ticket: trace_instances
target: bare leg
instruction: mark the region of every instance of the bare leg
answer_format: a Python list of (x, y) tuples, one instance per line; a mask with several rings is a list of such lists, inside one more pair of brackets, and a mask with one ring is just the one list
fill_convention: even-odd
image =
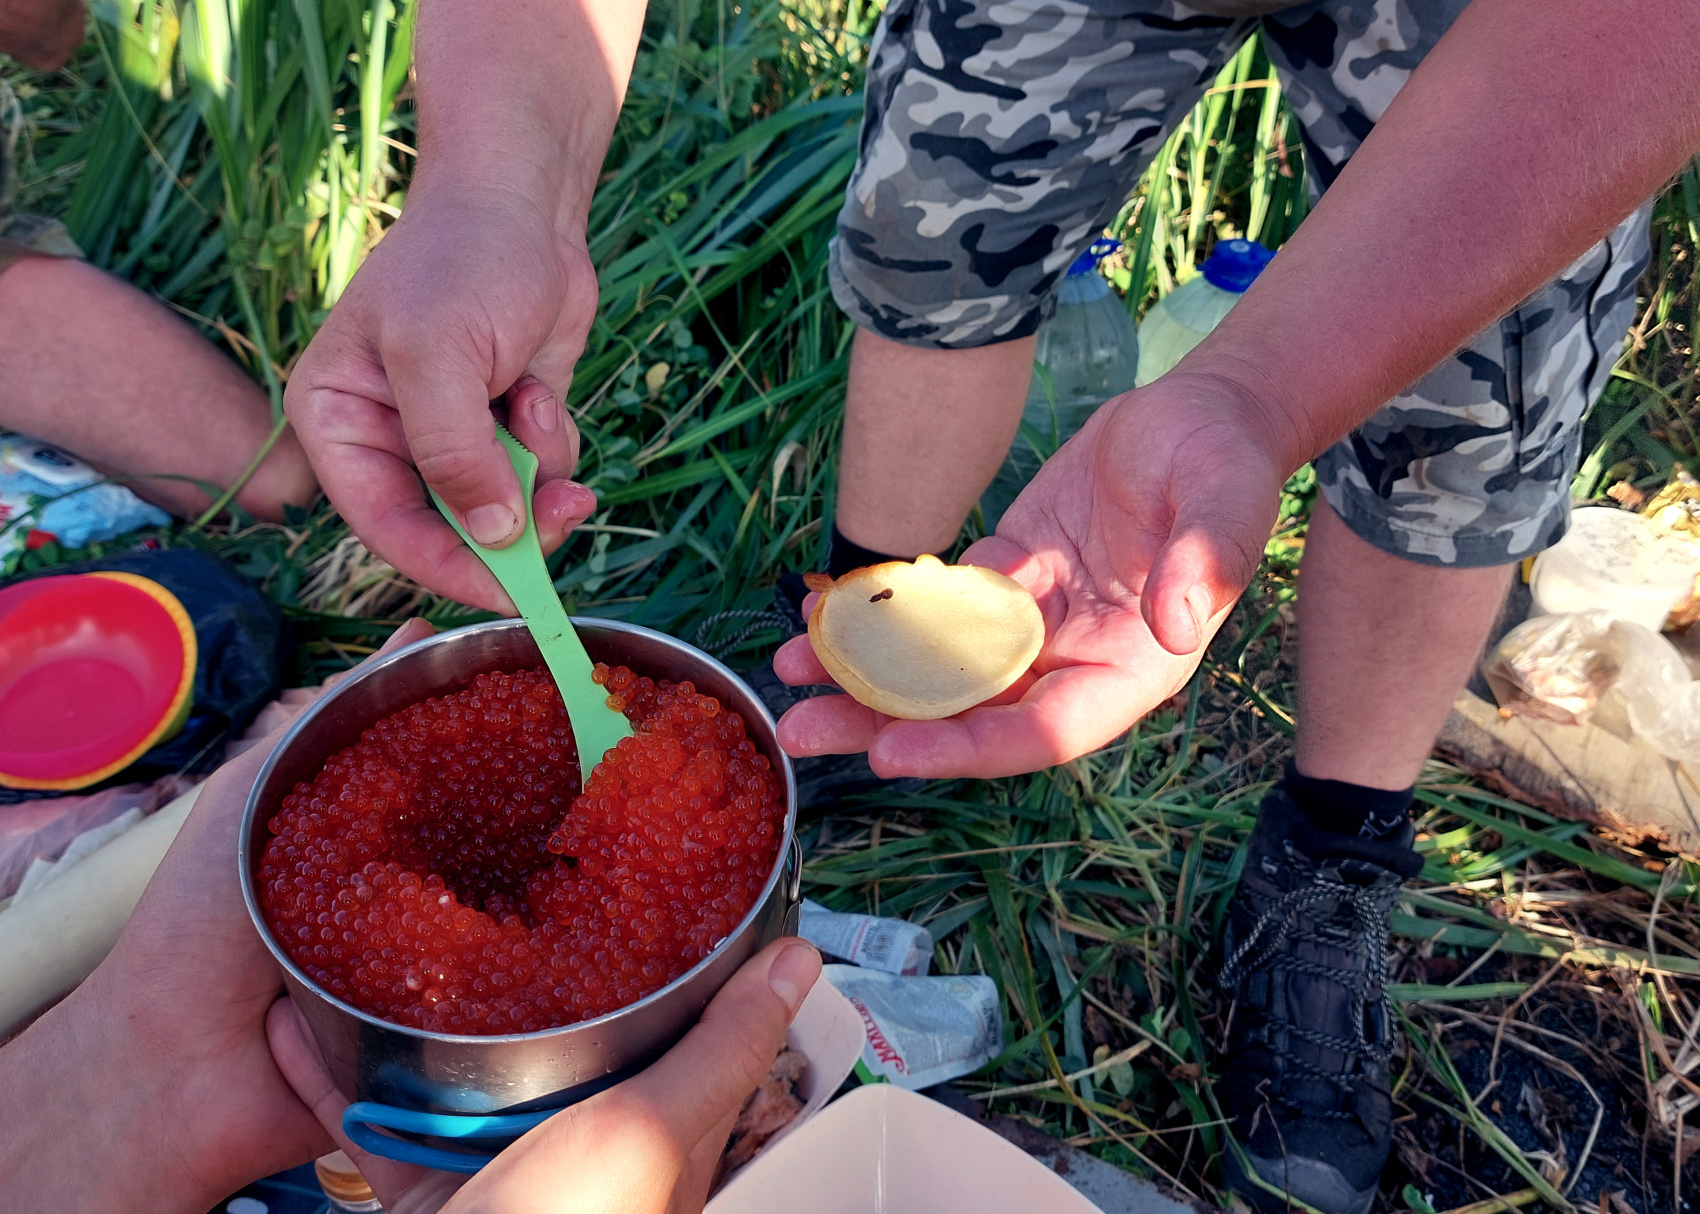
[(1439, 568), (1414, 563), (1378, 550), (1354, 534), (1319, 496), (1313, 514), (1301, 570), (1299, 601), (1299, 703), (1296, 765), (1303, 775), (1392, 790), (1413, 785), (1457, 694), (1468, 679), (1507, 589), (1509, 567)]
[[(26, 257), (0, 275), (0, 424), (61, 446), (110, 475), (124, 479), (142, 496), (177, 515), (190, 516), (210, 505), (209, 495), (186, 481), (149, 479), (148, 474), (172, 474), (226, 487), (237, 481), (273, 428), (265, 395), (242, 370), (170, 311), (136, 289), (84, 262)], [(318, 493), (315, 479), (295, 435), (287, 430), (236, 501), (256, 517), (279, 520), (285, 503), (305, 505)]]
[(909, 557), (947, 549), (955, 540), (968, 513), (995, 474), (1015, 436), (1030, 378), (1035, 339), (1031, 337), (969, 350), (945, 351), (909, 347), (858, 329), (852, 349), (835, 520), (846, 538), (876, 551)]
[(82, 0), (0, 0), (0, 51), (39, 71), (51, 70), (64, 64), (80, 42), (84, 28), (85, 16)]

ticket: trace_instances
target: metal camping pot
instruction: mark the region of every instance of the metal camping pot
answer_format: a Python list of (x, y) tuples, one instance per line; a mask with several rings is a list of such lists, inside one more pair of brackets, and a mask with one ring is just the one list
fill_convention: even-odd
[[(296, 785), (313, 780), (329, 757), (353, 743), (376, 721), (414, 703), (462, 690), (479, 674), (536, 666), (542, 658), (523, 621), (497, 620), (441, 633), (368, 665), (321, 696), (294, 723), (264, 764), (246, 805), (238, 849), (244, 900), (262, 939), (283, 970), (285, 985), (308, 1025), (337, 1088), (359, 1106), (401, 1115), (371, 1119), (414, 1141), (452, 1150), (456, 1141), (498, 1142), (560, 1107), (579, 1101), (643, 1069), (678, 1041), (733, 972), (770, 941), (796, 929), (801, 858), (795, 839), (796, 782), (790, 761), (778, 745), (775, 722), (754, 692), (724, 665), (682, 641), (645, 628), (602, 619), (574, 618), (573, 623), (593, 661), (627, 665), (641, 674), (691, 683), (743, 717), (751, 740), (779, 774), (785, 800), (784, 827), (774, 866), (752, 909), (729, 936), (687, 973), (636, 1003), (592, 1020), (533, 1033), (495, 1036), (454, 1036), (394, 1024), (357, 1009), (315, 986), (279, 945), (262, 914), (255, 882), (258, 865), (270, 835), (267, 824)], [(393, 1156), (449, 1167), (431, 1152), (385, 1150), (396, 1139), (385, 1135), (378, 1149)], [(450, 1123), (466, 1123), (473, 1130), (445, 1132)]]

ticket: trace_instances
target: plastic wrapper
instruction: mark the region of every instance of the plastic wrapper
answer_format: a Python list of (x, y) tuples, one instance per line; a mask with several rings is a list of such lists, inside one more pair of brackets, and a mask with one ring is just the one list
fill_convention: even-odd
[(854, 965), (906, 976), (924, 975), (930, 966), (934, 942), (926, 928), (902, 920), (857, 914), (835, 912), (806, 899), (801, 908), (799, 934), (824, 953), (840, 958)]
[(1609, 694), (1622, 700), (1633, 733), (1668, 759), (1686, 762), (1700, 762), (1700, 683), (1692, 679), (1685, 661), (1675, 647), (1660, 634), (1639, 625), (1619, 621), (1613, 625), (1607, 641), (1621, 670)]
[(150, 784), (125, 784), (87, 795), (74, 795), (37, 800), (26, 804), (0, 808), (0, 901), (18, 892), (26, 874), (33, 867), (60, 859), (76, 841), (97, 831), (134, 809), (141, 815), (150, 814), (182, 792), (188, 782), (172, 775)]
[(1607, 642), (1613, 620), (1603, 610), (1585, 613), (1541, 616), (1523, 622), (1502, 638), (1483, 663), (1482, 671), (1503, 715), (1516, 715), (1574, 725), (1585, 719), (1617, 678), (1619, 666)]
[(991, 978), (975, 975), (904, 977), (847, 965), (823, 966), (823, 976), (844, 995), (862, 1018), (866, 1036), (860, 1063), (870, 1073), (911, 1091), (929, 1087), (977, 1070), (1003, 1049), (1003, 1029), (998, 991)]
[(1573, 510), (1565, 536), (1534, 559), (1529, 582), (1534, 605), (1546, 614), (1580, 614), (1597, 610), (1656, 630), (1664, 626), (1674, 607), (1679, 608), (1692, 592), (1700, 563), (1700, 547), (1647, 517), (1614, 507), (1591, 506)]
[(131, 807), (112, 820), (78, 835), (65, 849), (61, 856), (54, 860), (39, 858), (33, 860), (19, 883), (15, 897), (24, 898), (59, 876), (69, 872), (76, 864), (140, 822), (145, 815), (139, 807)]
[(0, 432), (0, 525), (10, 524), (0, 534), (0, 560), (9, 560), (24, 550), (32, 535), (50, 537), (66, 548), (80, 548), (94, 541), (111, 539), (130, 531), (169, 524), (169, 516), (119, 484), (105, 483), (102, 474), (55, 446), (17, 434)]
[(86, 978), (109, 952), (191, 809), (197, 795), (193, 790), (151, 814), (24, 897), (16, 897), (0, 915), (0, 1025), (0, 1040)]
[(1700, 683), (1693, 679), (1680, 652), (1657, 631), (1598, 612), (1544, 616), (1528, 620), (1507, 634), (1484, 662), (1483, 673), (1504, 713), (1570, 724), (1582, 722), (1607, 696), (1621, 703), (1633, 734), (1668, 759), (1700, 763)]

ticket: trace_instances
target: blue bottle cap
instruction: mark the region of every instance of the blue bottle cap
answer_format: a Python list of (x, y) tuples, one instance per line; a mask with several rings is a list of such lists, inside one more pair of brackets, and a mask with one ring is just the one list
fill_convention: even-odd
[(1217, 241), (1201, 270), (1207, 281), (1220, 289), (1237, 293), (1244, 292), (1258, 276), (1275, 254), (1259, 242), (1241, 239)]
[(1066, 272), (1068, 276), (1080, 275), (1093, 271), (1102, 259), (1123, 248), (1123, 243), (1112, 238), (1105, 237), (1094, 241), (1072, 264)]

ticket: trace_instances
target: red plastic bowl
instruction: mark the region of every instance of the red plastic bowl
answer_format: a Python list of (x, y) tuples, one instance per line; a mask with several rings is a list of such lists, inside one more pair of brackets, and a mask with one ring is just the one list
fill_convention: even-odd
[(148, 579), (123, 572), (43, 577), (0, 590), (0, 786), (23, 789), (71, 790), (94, 784), (120, 771), (161, 740), (180, 729), (189, 712), (197, 649), (194, 629), (181, 603), (167, 589)]

